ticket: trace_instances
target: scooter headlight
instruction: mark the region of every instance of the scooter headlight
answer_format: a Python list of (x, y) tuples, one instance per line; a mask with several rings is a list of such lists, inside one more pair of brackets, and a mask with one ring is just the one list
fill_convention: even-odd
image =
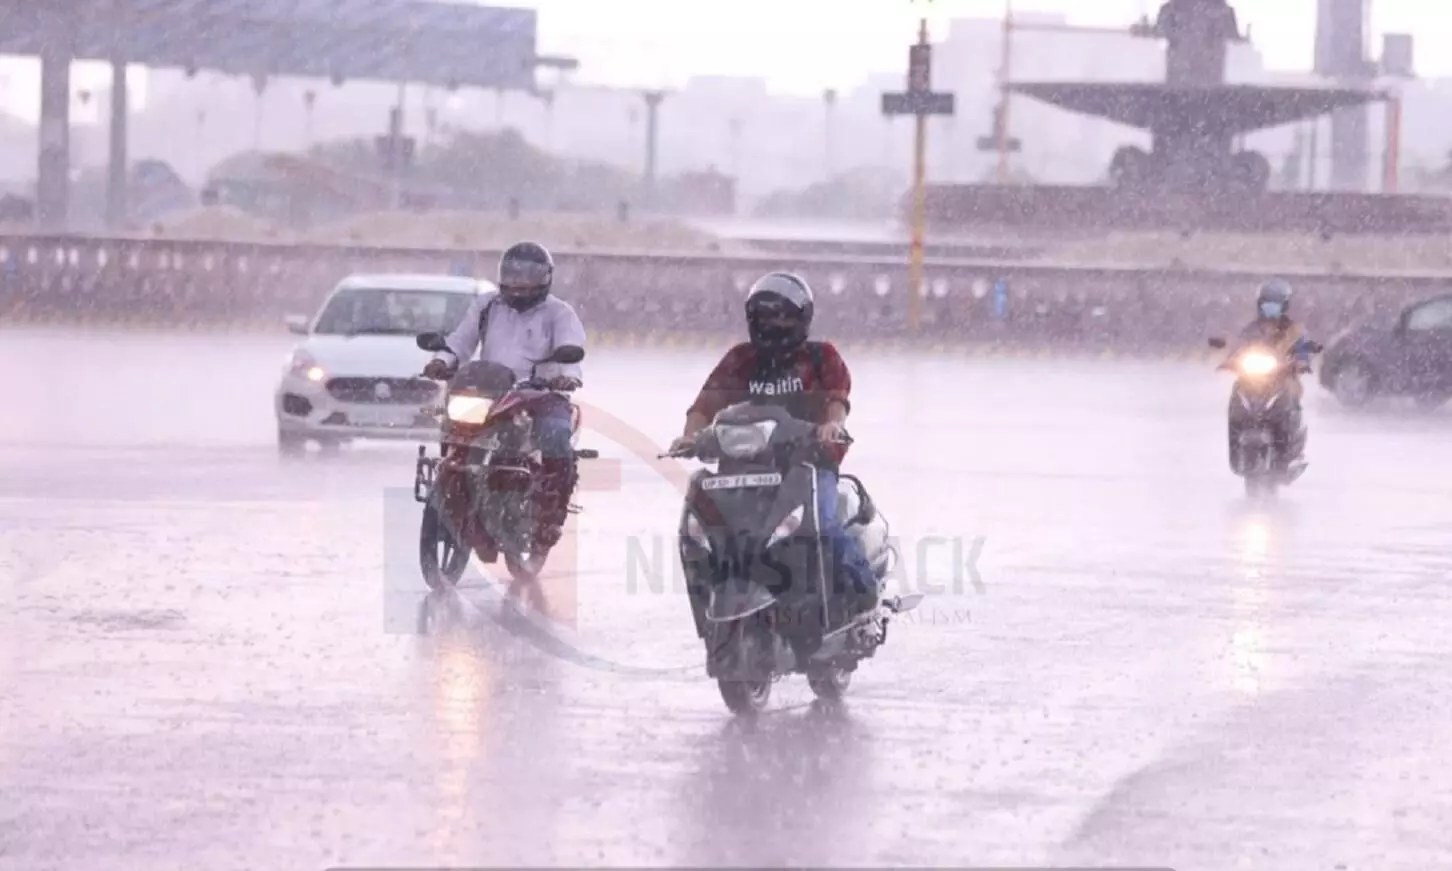
[(493, 403), (490, 399), (474, 396), (460, 395), (451, 397), (448, 401), (446, 408), (448, 418), (452, 421), (467, 424), (483, 424), (487, 418)]
[(1278, 360), (1271, 355), (1261, 352), (1249, 352), (1242, 356), (1238, 367), (1242, 375), (1255, 376), (1265, 376), (1275, 371), (1279, 366)]
[(799, 506), (782, 520), (777, 526), (768, 540), (767, 547), (771, 547), (779, 541), (788, 537), (795, 533), (802, 524), (804, 516), (804, 506)]
[(715, 427), (715, 433), (722, 455), (738, 459), (749, 458), (760, 454), (765, 450), (776, 427), (776, 421), (761, 421), (752, 424), (742, 425), (719, 425)]

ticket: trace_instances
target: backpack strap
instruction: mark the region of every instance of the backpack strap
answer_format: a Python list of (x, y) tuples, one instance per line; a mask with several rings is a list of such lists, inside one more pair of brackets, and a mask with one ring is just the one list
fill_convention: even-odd
[(480, 344), (482, 346), (487, 336), (487, 331), (489, 316), (492, 309), (498, 300), (498, 296), (495, 296), (487, 303), (480, 315), (478, 331)]

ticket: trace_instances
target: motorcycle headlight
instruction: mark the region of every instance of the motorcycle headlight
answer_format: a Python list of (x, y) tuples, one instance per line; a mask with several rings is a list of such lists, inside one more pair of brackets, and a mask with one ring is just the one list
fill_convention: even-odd
[(776, 427), (776, 421), (762, 421), (753, 424), (743, 425), (715, 426), (715, 435), (721, 451), (724, 455), (739, 459), (756, 456), (765, 450)]
[(1276, 358), (1268, 354), (1259, 352), (1252, 352), (1244, 355), (1240, 360), (1239, 369), (1242, 374), (1253, 376), (1263, 376), (1272, 373), (1280, 366)]
[(448, 418), (452, 421), (468, 424), (480, 424), (484, 423), (493, 404), (491, 400), (482, 397), (461, 395), (450, 398), (447, 404), (446, 411)]

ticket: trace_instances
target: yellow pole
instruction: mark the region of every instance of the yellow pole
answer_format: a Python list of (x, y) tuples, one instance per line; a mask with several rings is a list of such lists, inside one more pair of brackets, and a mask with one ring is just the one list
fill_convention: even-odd
[[(924, 283), (924, 249), (926, 201), (925, 181), (926, 171), (926, 134), (927, 116), (920, 112), (915, 117), (915, 126), (913, 184), (914, 207), (911, 234), (908, 315), (910, 330), (917, 331), (920, 321), (920, 313)], [(920, 19), (919, 45), (929, 45), (927, 19)]]
[(1009, 153), (1008, 149), (1009, 127), (1009, 94), (1008, 87), (1012, 58), (1011, 40), (1014, 26), (1013, 21), (1012, 0), (1006, 0), (1002, 32), (1001, 59), (999, 73), (1000, 101), (1000, 113), (997, 133), (998, 159), (996, 170), (996, 179), (1001, 184), (1007, 183), (1009, 176)]

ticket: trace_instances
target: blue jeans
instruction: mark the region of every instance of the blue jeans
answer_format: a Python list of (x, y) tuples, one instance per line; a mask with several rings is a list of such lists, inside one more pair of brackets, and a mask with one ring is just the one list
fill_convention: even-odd
[(570, 403), (562, 397), (556, 397), (551, 401), (546, 403), (537, 409), (534, 416), (533, 431), (535, 441), (543, 457), (556, 459), (573, 458), (573, 448), (571, 444), (573, 425), (573, 417)]
[(861, 597), (864, 602), (869, 594), (875, 603), (877, 594), (877, 580), (859, 540), (845, 532), (844, 518), (838, 518), (838, 475), (832, 470), (819, 468), (817, 474), (818, 513), (821, 533), (824, 539), (824, 551), (828, 562), (827, 569), (834, 581), (834, 593), (840, 594), (845, 590), (849, 590)]
[(568, 514), (570, 501), (579, 480), (571, 439), (573, 427), (572, 405), (563, 397), (557, 397), (536, 409), (533, 423), (533, 434), (535, 442), (542, 455), (541, 474), (535, 497), (537, 529), (537, 545), (551, 547), (559, 541)]

